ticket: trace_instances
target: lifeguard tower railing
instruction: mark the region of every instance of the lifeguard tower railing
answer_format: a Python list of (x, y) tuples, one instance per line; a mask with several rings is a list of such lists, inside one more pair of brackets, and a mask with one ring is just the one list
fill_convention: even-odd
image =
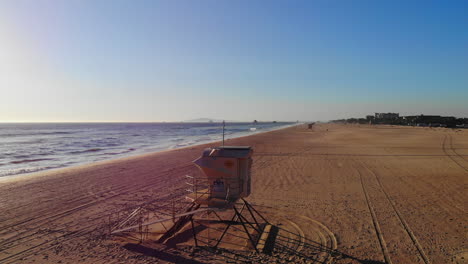
[(213, 187), (210, 182), (213, 178), (185, 175), (186, 180), (185, 183), (187, 187), (185, 190), (187, 191), (186, 199), (192, 202), (198, 203), (206, 201), (213, 198), (225, 200), (225, 202), (230, 203), (235, 202), (240, 198), (236, 195), (236, 196), (230, 195), (232, 194), (238, 194), (240, 190), (240, 186), (242, 186), (242, 180), (240, 185), (239, 183), (239, 179), (235, 178), (223, 178), (226, 193), (225, 197), (212, 197), (211, 192)]

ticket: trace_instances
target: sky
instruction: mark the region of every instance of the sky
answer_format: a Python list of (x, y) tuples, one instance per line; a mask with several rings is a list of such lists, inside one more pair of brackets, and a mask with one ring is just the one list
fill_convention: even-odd
[(170, 0), (166, 1), (120, 0), (0, 0), (0, 122), (151, 122), (188, 120), (203, 117), (240, 121), (263, 120), (293, 121), (298, 120), (325, 120), (363, 116), (377, 112), (398, 112), (403, 115), (430, 114), (468, 117), (468, 1), (449, 1), (299, 0), (288, 1), (260, 0)]

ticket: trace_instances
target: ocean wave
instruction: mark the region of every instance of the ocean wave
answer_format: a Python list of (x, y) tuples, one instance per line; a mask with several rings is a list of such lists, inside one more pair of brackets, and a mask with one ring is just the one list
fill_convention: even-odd
[(211, 137), (207, 136), (209, 137), (201, 137), (196, 140), (198, 142), (210, 140), (216, 140), (216, 137), (215, 139), (216, 135), (215, 137)]
[(22, 160), (18, 160), (9, 162), (12, 164), (19, 164), (26, 163), (35, 162), (49, 160), (53, 160), (51, 159), (26, 159)]
[(13, 158), (18, 159), (26, 159), (32, 156), (30, 155), (14, 155)]
[(63, 131), (56, 131), (54, 132), (44, 132), (26, 133), (12, 133), (0, 134), (0, 138), (5, 137), (14, 137), (31, 136), (50, 135), (57, 135), (68, 134), (72, 134), (75, 132)]
[[(31, 139), (21, 140), (21, 138), (17, 138), (19, 139), (5, 139), (7, 140), (1, 143), (5, 146), (28, 145), (35, 144), (42, 144), (46, 143), (47, 140), (43, 138), (35, 139)], [(0, 138), (1, 140), (1, 135)]]
[(50, 152), (42, 152), (34, 155), (43, 156), (52, 155), (55, 153), (52, 151), (48, 151)]
[(100, 154), (101, 155), (103, 156), (108, 155), (118, 155), (127, 153), (137, 150), (133, 148), (130, 148), (124, 151), (118, 152), (108, 152)]
[(101, 151), (104, 149), (98, 148), (93, 148), (89, 149), (80, 151), (73, 151), (69, 153), (71, 154), (79, 154), (88, 153)]
[(14, 169), (0, 170), (0, 177), (14, 175), (20, 174), (31, 173), (40, 171), (45, 170), (62, 167), (63, 166), (56, 166), (54, 167), (50, 166), (46, 166), (44, 167), (40, 167), (22, 168)]
[(173, 149), (180, 148), (196, 144), (198, 142), (194, 141), (187, 141), (189, 142), (185, 142), (170, 146), (169, 149)]
[(54, 152), (50, 151), (45, 151), (33, 152), (26, 154), (22, 154), (26, 151), (24, 150), (20, 151), (16, 151), (21, 153), (15, 154), (17, 153), (8, 153), (5, 155), (0, 155), (0, 159), (4, 158), (20, 160), (29, 160), (33, 158), (33, 157), (42, 156), (47, 156), (54, 155)]

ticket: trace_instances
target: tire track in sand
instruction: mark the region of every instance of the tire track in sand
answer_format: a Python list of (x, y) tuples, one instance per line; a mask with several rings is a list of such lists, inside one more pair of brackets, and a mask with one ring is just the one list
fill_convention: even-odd
[[(98, 232), (100, 235), (104, 234), (108, 227), (105, 223), (103, 224), (101, 220), (106, 219), (110, 216), (115, 215), (115, 212), (108, 212), (106, 211), (104, 215), (98, 215), (92, 218), (88, 218), (89, 225), (82, 225), (81, 223), (77, 223), (67, 228), (68, 229), (78, 227), (80, 228), (73, 230), (61, 230), (64, 232), (60, 235), (46, 238), (47, 234), (43, 236), (38, 238), (43, 240), (40, 242), (38, 242), (33, 245), (14, 253), (6, 255), (5, 257), (0, 259), (0, 263), (17, 263), (22, 260), (33, 255), (37, 255), (54, 247), (65, 243), (71, 240), (81, 238), (85, 236), (90, 235), (94, 232)], [(155, 201), (159, 200), (166, 201), (168, 198), (161, 197), (147, 203), (148, 204)], [(169, 207), (170, 201), (165, 204)], [(23, 243), (27, 243), (30, 241), (23, 241)], [(166, 196), (170, 196), (170, 194)]]
[[(68, 238), (70, 234), (78, 233), (79, 234), (88, 228), (95, 225), (95, 223), (85, 228), (80, 228), (79, 230), (71, 231), (57, 237), (50, 237), (50, 233), (40, 234), (40, 228), (52, 223), (57, 220), (98, 204), (101, 202), (110, 200), (119, 196), (123, 196), (136, 190), (149, 189), (161, 182), (160, 176), (156, 179), (154, 179), (150, 182), (145, 182), (144, 184), (140, 184), (129, 186), (124, 186), (124, 191), (120, 190), (118, 193), (100, 200), (98, 200), (88, 203), (82, 204), (73, 208), (65, 210), (61, 212), (53, 214), (45, 215), (35, 218), (33, 223), (29, 223), (29, 226), (34, 225), (34, 228), (25, 228), (15, 235), (0, 242), (0, 254), (6, 250), (20, 246), (25, 243), (30, 241), (33, 239), (44, 239), (43, 243), (39, 241), (33, 245), (19, 252), (12, 255), (8, 255), (0, 259), (0, 263), (11, 258), (18, 259), (29, 256), (39, 252), (33, 251), (39, 247), (51, 244), (62, 238)], [(97, 220), (102, 219), (102, 216), (98, 216), (90, 220)], [(169, 174), (174, 171), (165, 171), (164, 174)], [(186, 166), (183, 166), (177, 169), (183, 170)], [(182, 178), (178, 181), (182, 182)], [(21, 224), (25, 224), (24, 220)], [(107, 213), (106, 211), (101, 213)]]
[(399, 220), (403, 228), (406, 232), (412, 241), (414, 245), (420, 254), (421, 257), (425, 264), (431, 264), (431, 262), (430, 261), (416, 237), (407, 223), (404, 219), (399, 211), (396, 207), (395, 203), (394, 202), (386, 191), (381, 182), (380, 179), (375, 172), (368, 168), (366, 165), (362, 164), (362, 166), (366, 168), (370, 173), (374, 175), (374, 176), (377, 181), (380, 188), (389, 202), (390, 202), (392, 208)]
[(453, 136), (449, 134), (450, 142), (450, 149), (458, 156), (465, 161), (467, 161), (468, 163), (468, 161), (465, 157), (465, 156), (462, 155), (457, 152), (453, 146)]
[(361, 172), (356, 168), (354, 168), (358, 173), (360, 177), (361, 186), (364, 193), (366, 202), (371, 216), (375, 231), (381, 247), (382, 253), (386, 263), (388, 264), (392, 264), (392, 262), (386, 246), (386, 243), (383, 237), (379, 223), (376, 216), (374, 208), (371, 202), (366, 188), (363, 179)]
[[(319, 227), (316, 232), (320, 235), (322, 243), (327, 249), (327, 250), (326, 254), (322, 254), (321, 259), (322, 263), (332, 263), (333, 259), (333, 257), (332, 252), (336, 250), (337, 250), (338, 244), (336, 238), (332, 232), (323, 224), (307, 216), (303, 215), (299, 215), (299, 217), (309, 221), (316, 225)], [(318, 229), (320, 229), (326, 234), (324, 234)]]
[(332, 232), (323, 224), (307, 216), (294, 214), (284, 217), (279, 217), (278, 219), (289, 227), (292, 227), (295, 231), (290, 230), (284, 226), (280, 229), (277, 241), (283, 245), (278, 245), (274, 246), (282, 251), (286, 251), (304, 257), (310, 262), (306, 263), (316, 263), (329, 264), (333, 262), (337, 248), (338, 247), (336, 238)]
[[(459, 163), (453, 156), (454, 155), (450, 155), (447, 150), (447, 140), (448, 136), (446, 135), (445, 135), (442, 143), (442, 147), (443, 151), (445, 154), (447, 156), (456, 164), (461, 168), (467, 172), (468, 172), (468, 169)], [(461, 157), (453, 150), (453, 147), (450, 149), (455, 153), (457, 157)], [(450, 140), (451, 142), (451, 136), (449, 136)]]

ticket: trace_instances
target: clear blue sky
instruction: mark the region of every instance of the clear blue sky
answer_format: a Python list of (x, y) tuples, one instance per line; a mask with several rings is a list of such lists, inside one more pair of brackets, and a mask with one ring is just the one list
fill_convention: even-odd
[(173, 121), (204, 117), (234, 120), (324, 120), (365, 115), (369, 113), (394, 111), (403, 114), (442, 114), (468, 117), (468, 1), (336, 1), (332, 0), (280, 1), (206, 1), (138, 1), (99, 0), (91, 1), (0, 0), (0, 121)]

